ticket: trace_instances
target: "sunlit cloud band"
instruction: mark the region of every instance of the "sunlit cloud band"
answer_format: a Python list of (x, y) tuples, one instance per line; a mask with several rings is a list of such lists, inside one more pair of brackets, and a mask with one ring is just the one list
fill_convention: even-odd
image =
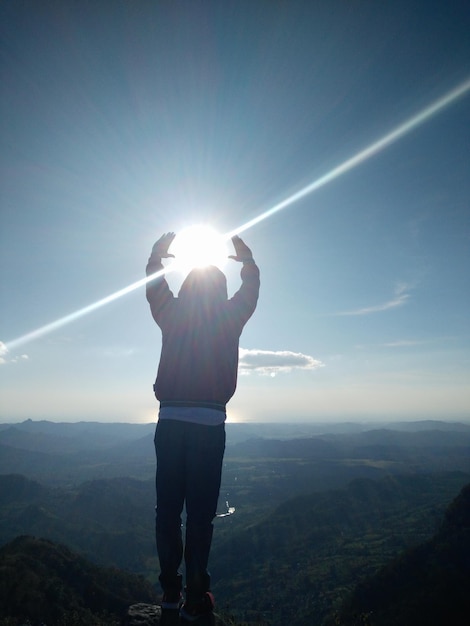
[(303, 354), (290, 351), (271, 351), (256, 349), (251, 350), (240, 348), (239, 353), (239, 369), (241, 374), (247, 374), (254, 372), (265, 375), (271, 375), (282, 372), (287, 373), (296, 370), (311, 370), (325, 366), (322, 362), (308, 355)]

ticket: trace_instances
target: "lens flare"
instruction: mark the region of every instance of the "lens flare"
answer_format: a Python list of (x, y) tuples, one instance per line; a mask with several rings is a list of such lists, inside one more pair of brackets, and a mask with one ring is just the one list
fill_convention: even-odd
[[(470, 90), (470, 78), (456, 87), (415, 115), (382, 137), (311, 183), (256, 217), (235, 229), (223, 235), (222, 239), (226, 242), (234, 235), (240, 234), (282, 210), (287, 208), (300, 200), (366, 161), (433, 117), (461, 97), (467, 94)], [(178, 268), (178, 262), (173, 263), (160, 272), (136, 282), (98, 301), (24, 335), (4, 344), (4, 348), (9, 351), (64, 326), (69, 323), (143, 286), (153, 278)], [(212, 260), (207, 262), (207, 258), (202, 264), (216, 264), (211, 256)], [(173, 242), (176, 246), (177, 239)]]
[(177, 234), (171, 246), (170, 252), (175, 255), (175, 259), (171, 267), (185, 274), (195, 267), (204, 267), (210, 265), (214, 265), (222, 269), (226, 263), (229, 254), (226, 241), (226, 238), (217, 233), (212, 227), (205, 225), (195, 225), (185, 229)]
[(48, 324), (4, 344), (5, 351), (8, 352), (42, 336), (58, 329), (98, 309), (143, 286), (151, 280), (168, 272), (168, 268), (155, 273), (136, 282), (118, 291), (91, 304)]
[(470, 90), (470, 80), (467, 80), (402, 124), (384, 136), (300, 190), (266, 211), (241, 226), (226, 234), (227, 238), (245, 231), (278, 212), (288, 207), (366, 161), (425, 122), (462, 96)]

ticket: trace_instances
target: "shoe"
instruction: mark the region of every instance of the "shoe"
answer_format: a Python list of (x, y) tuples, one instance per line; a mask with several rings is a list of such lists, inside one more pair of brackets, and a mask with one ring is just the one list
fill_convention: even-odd
[(183, 600), (182, 595), (180, 591), (172, 591), (168, 592), (164, 592), (161, 603), (161, 608), (168, 610), (179, 610), (182, 604)]
[(212, 614), (215, 604), (214, 597), (211, 592), (206, 592), (202, 597), (200, 601), (195, 603), (189, 603), (186, 601), (180, 609), (180, 614), (181, 618), (189, 622), (193, 622), (202, 617)]

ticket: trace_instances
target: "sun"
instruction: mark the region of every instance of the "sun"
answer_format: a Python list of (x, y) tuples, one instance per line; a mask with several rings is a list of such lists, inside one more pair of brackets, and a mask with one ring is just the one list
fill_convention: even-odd
[(222, 269), (226, 262), (229, 254), (227, 244), (224, 238), (211, 227), (206, 225), (193, 225), (177, 233), (175, 238), (171, 246), (170, 252), (175, 255), (175, 268), (185, 273), (196, 267), (202, 267), (214, 265)]

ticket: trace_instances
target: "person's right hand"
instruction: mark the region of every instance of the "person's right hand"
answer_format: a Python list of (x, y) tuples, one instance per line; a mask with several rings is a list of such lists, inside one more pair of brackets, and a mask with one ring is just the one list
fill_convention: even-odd
[(174, 232), (170, 232), (164, 234), (157, 240), (152, 249), (152, 255), (157, 256), (160, 258), (174, 258), (174, 255), (168, 252), (168, 249), (176, 236)]
[(236, 261), (241, 262), (247, 261), (253, 259), (252, 253), (250, 249), (239, 236), (236, 235), (232, 237), (232, 241), (235, 249), (236, 255), (231, 255), (228, 257)]

